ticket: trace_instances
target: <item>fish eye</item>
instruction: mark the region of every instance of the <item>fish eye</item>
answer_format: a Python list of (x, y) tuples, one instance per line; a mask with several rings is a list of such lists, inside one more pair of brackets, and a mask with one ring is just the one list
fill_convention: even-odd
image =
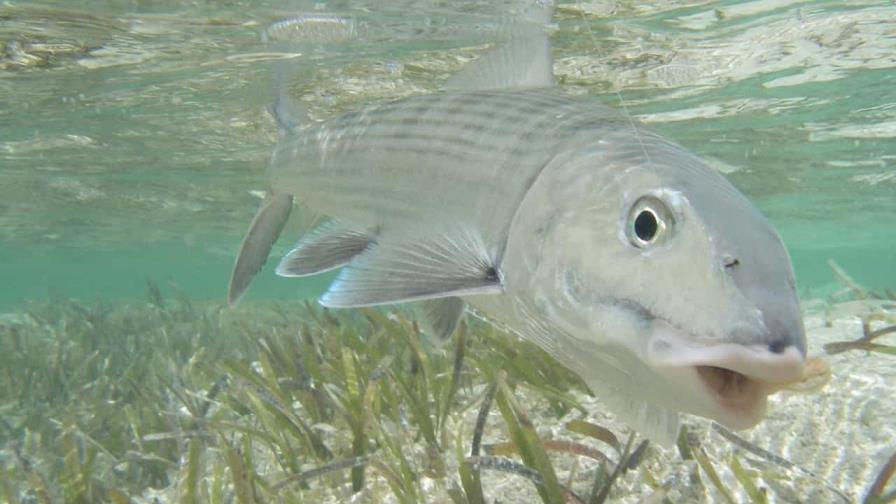
[(646, 248), (664, 241), (670, 233), (673, 222), (672, 213), (663, 201), (653, 196), (644, 196), (637, 200), (630, 210), (626, 228), (626, 233), (631, 244), (638, 248)]

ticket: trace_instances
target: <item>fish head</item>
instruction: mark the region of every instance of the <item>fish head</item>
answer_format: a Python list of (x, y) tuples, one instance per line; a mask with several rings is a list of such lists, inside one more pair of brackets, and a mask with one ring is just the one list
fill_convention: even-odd
[(790, 259), (780, 238), (768, 220), (722, 176), (682, 148), (670, 144), (640, 162), (607, 153), (605, 145), (566, 160), (532, 190), (532, 223), (531, 286), (549, 325), (566, 335), (573, 366), (588, 382), (674, 410), (711, 418), (732, 429), (750, 428), (764, 417), (768, 395), (802, 378), (806, 355), (806, 342)]

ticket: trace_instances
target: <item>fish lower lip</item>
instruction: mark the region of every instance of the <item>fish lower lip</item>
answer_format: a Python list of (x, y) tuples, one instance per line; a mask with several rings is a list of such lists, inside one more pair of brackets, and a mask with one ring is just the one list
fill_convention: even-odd
[(707, 365), (698, 365), (693, 367), (704, 386), (710, 391), (721, 406), (730, 411), (742, 412), (754, 410), (764, 406), (765, 398), (771, 390), (764, 382), (730, 369)]

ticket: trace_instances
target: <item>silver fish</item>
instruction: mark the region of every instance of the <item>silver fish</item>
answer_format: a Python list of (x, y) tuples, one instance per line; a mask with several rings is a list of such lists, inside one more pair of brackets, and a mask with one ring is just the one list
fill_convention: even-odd
[(271, 190), (253, 222), (234, 267), (228, 299), (234, 304), (265, 260), (289, 213), (294, 197), (331, 220), (303, 236), (276, 269), (282, 276), (302, 276), (343, 268), (319, 303), (335, 309), (418, 301), (438, 334), (449, 336), (467, 307), (545, 349), (581, 376), (609, 406), (643, 434), (667, 445), (678, 435), (678, 411), (711, 418), (730, 428), (748, 428), (763, 419), (768, 395), (803, 376), (806, 344), (789, 256), (773, 227), (739, 191), (697, 156), (623, 114), (585, 99), (568, 97), (552, 87), (550, 53), (543, 22), (550, 18), (550, 9), (539, 2), (537, 12), (509, 30), (508, 40), (463, 70), (444, 92), (365, 107), (319, 124), (307, 124), (291, 129), (279, 142), (271, 158)]

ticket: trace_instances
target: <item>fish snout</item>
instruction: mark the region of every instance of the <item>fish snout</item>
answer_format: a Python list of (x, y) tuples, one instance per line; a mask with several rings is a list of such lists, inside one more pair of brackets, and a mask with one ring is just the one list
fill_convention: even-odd
[(802, 357), (806, 356), (807, 348), (806, 339), (802, 319), (798, 314), (796, 317), (790, 316), (782, 319), (777, 313), (769, 313), (763, 312), (763, 317), (768, 333), (767, 349), (773, 354), (783, 354), (791, 348), (794, 348)]
[[(806, 338), (792, 271), (788, 260), (774, 261), (770, 264), (742, 259), (726, 253), (721, 259), (725, 272), (732, 278), (738, 289), (753, 306), (759, 311), (762, 328), (755, 332), (751, 331), (745, 338), (734, 338), (745, 343), (761, 343), (767, 345), (768, 351), (774, 354), (783, 354), (790, 348), (794, 348), (801, 356), (806, 357)], [(755, 341), (758, 336), (762, 341)]]

